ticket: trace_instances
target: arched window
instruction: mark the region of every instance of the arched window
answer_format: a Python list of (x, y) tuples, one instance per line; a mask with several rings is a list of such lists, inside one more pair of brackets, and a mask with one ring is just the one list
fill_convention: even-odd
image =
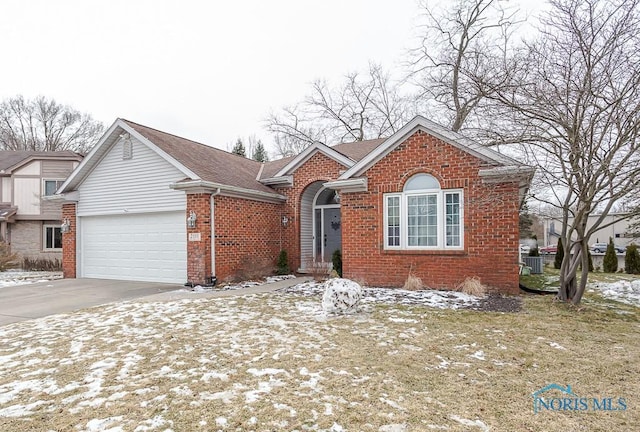
[(407, 181), (404, 186), (403, 191), (425, 190), (434, 189), (440, 189), (440, 185), (437, 179), (431, 175), (425, 174), (416, 174)]
[(442, 190), (439, 181), (432, 175), (421, 173), (413, 176), (405, 183), (402, 193), (385, 194), (385, 248), (390, 249), (462, 249), (463, 245), (462, 201), (462, 190)]

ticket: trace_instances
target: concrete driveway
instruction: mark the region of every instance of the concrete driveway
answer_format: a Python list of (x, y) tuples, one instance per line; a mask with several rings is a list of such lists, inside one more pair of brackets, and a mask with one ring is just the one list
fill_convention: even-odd
[(83, 279), (65, 279), (4, 288), (0, 288), (0, 326), (7, 324), (60, 313), (66, 313), (88, 307), (148, 296), (184, 288), (182, 285), (147, 282), (123, 281), (81, 278)]

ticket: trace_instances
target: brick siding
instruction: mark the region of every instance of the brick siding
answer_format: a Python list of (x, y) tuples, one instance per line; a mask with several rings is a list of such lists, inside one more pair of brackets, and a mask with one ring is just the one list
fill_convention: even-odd
[(323, 154), (318, 152), (296, 170), (293, 174), (293, 186), (288, 188), (276, 188), (277, 192), (287, 197), (287, 201), (284, 206), (283, 215), (287, 216), (290, 222), (284, 230), (283, 243), (283, 248), (288, 251), (289, 267), (292, 269), (297, 269), (301, 266), (300, 233), (300, 209), (301, 201), (304, 191), (312, 184), (318, 181), (327, 182), (335, 179), (347, 168), (339, 163)]
[(272, 274), (280, 251), (284, 246), (283, 231), (281, 221), (283, 214), (283, 205), (278, 203), (269, 203), (225, 196), (214, 196), (215, 226), (215, 255), (216, 277), (221, 281), (240, 278), (244, 275), (259, 274), (265, 275)]
[(76, 226), (76, 203), (66, 203), (62, 205), (62, 216), (63, 220), (68, 219), (70, 223), (70, 230), (66, 233), (62, 233), (62, 239), (63, 249), (62, 258), (63, 278), (76, 278), (76, 241), (77, 237)]
[[(518, 252), (519, 238), (518, 215), (519, 199), (517, 183), (483, 184), (477, 171), (483, 166), (481, 160), (419, 130), (372, 167), (365, 174), (368, 180), (368, 192), (342, 194), (343, 246), (343, 272), (345, 277), (365, 281), (368, 285), (398, 287), (403, 285), (410, 271), (422, 279), (424, 284), (433, 288), (451, 288), (468, 277), (477, 276), (485, 284), (498, 291), (510, 293), (518, 293)], [(419, 172), (430, 174), (439, 179), (442, 189), (461, 188), (464, 192), (464, 251), (392, 251), (384, 249), (384, 236), (383, 193), (402, 192), (406, 179)]]

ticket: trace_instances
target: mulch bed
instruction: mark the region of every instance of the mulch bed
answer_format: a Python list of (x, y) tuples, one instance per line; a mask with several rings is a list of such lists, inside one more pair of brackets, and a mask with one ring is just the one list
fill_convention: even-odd
[(522, 298), (519, 296), (508, 296), (497, 294), (488, 294), (485, 298), (481, 299), (478, 304), (470, 306), (469, 309), (487, 312), (503, 312), (516, 313), (522, 311)]

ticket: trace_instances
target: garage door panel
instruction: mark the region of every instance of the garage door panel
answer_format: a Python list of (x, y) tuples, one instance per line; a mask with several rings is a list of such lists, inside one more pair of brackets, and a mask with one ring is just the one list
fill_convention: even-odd
[(183, 283), (187, 280), (186, 269), (186, 230), (183, 211), (158, 213), (80, 217), (81, 241), (80, 273), (84, 277), (89, 277), (126, 280), (135, 280), (177, 283)]

